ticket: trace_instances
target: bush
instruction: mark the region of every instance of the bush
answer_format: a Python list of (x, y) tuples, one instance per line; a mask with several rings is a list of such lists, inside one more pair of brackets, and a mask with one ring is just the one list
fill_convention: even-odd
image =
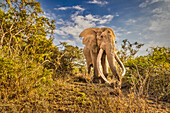
[(129, 78), (129, 81), (139, 93), (141, 95), (145, 94), (148, 95), (149, 93), (150, 97), (152, 95), (156, 97), (161, 100), (167, 100), (168, 102), (168, 98), (170, 95), (169, 88), (170, 90), (169, 81), (169, 77), (168, 77), (170, 73), (169, 66), (170, 66), (169, 61), (169, 52), (170, 48), (161, 47), (157, 47), (155, 48), (151, 48), (148, 55), (144, 56), (141, 56), (137, 57), (134, 59), (129, 58), (125, 64), (125, 67), (127, 67), (127, 72), (126, 77)]
[(21, 98), (23, 95), (32, 97), (33, 92), (37, 95), (43, 95), (46, 93), (44, 92), (43, 91), (45, 86), (49, 86), (52, 82), (52, 70), (48, 70), (45, 68), (40, 64), (34, 60), (30, 60), (28, 56), (26, 55), (17, 56), (13, 55), (14, 56), (9, 56), (5, 53), (1, 52), (0, 59), (0, 68), (1, 66), (0, 73), (0, 81), (1, 89), (0, 87), (1, 94), (0, 98), (1, 96), (2, 101), (8, 99), (17, 98)]

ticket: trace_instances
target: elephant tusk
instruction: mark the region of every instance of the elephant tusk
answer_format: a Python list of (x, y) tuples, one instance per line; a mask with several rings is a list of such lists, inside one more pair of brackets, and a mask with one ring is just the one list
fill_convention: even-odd
[(109, 85), (110, 84), (112, 83), (108, 81), (101, 70), (100, 66), (101, 68), (101, 58), (103, 53), (103, 49), (100, 49), (99, 53), (97, 57), (97, 68), (100, 74), (103, 79), (104, 81), (105, 79), (105, 83), (106, 81)]
[(126, 72), (126, 70), (123, 64), (115, 52), (115, 59), (116, 59), (123, 70), (122, 76), (124, 76)]

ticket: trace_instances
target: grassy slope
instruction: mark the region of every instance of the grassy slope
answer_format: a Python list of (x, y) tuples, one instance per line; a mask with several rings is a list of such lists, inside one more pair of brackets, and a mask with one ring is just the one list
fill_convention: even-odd
[[(20, 96), (16, 96), (12, 98), (2, 98), (1, 96), (0, 107), (0, 111), (5, 112), (5, 111), (12, 112), (18, 112), (16, 111), (25, 112), (62, 112), (60, 113), (69, 112), (78, 112), (78, 113), (82, 112), (93, 113), (91, 112), (102, 113), (107, 113), (112, 112), (121, 113), (144, 112), (148, 112), (153, 113), (157, 112), (164, 113), (162, 112), (168, 113), (168, 108), (169, 104), (163, 105), (164, 104), (159, 104), (150, 100), (139, 98), (133, 93), (130, 92), (125, 89), (126, 88), (122, 89), (122, 94), (117, 90), (110, 87), (105, 84), (99, 84), (87, 83), (83, 82), (79, 79), (75, 78), (71, 78), (66, 81), (64, 81), (60, 79), (56, 80), (54, 84), (50, 87), (45, 88), (44, 92), (47, 92), (42, 95), (38, 95), (38, 92), (33, 92), (29, 94)], [(3, 89), (6, 90), (8, 89)]]

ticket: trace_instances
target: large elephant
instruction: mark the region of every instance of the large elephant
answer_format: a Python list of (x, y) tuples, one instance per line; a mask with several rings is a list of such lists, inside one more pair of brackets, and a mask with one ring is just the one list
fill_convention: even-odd
[[(115, 37), (114, 33), (112, 29), (106, 27), (102, 28), (92, 27), (94, 28), (90, 28), (86, 29), (80, 33), (79, 37), (84, 37), (83, 39), (83, 43), (85, 46), (83, 50), (83, 52), (85, 56), (88, 69), (88, 74), (90, 74), (91, 69), (92, 65), (94, 69), (94, 82), (96, 79), (97, 81), (99, 77), (98, 75), (100, 74), (104, 81), (107, 83), (111, 84), (113, 80), (109, 81), (107, 79), (107, 74), (108, 76), (107, 67), (106, 55), (111, 70), (113, 74), (117, 79), (118, 80), (120, 80), (120, 78), (116, 69), (115, 60), (116, 59), (118, 63), (121, 67), (123, 70), (122, 76), (124, 76), (125, 72), (125, 68), (123, 64), (120, 60), (115, 52)], [(104, 68), (103, 69), (103, 73), (102, 71), (100, 67)]]

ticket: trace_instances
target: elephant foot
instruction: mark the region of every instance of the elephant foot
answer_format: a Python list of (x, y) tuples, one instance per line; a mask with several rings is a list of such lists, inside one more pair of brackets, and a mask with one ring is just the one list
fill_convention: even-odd
[(99, 77), (99, 83), (105, 83), (105, 82), (102, 77)]
[(93, 83), (105, 83), (105, 80), (104, 82), (103, 78), (99, 77), (95, 77), (93, 80)]
[[(105, 79), (104, 81), (103, 79), (100, 75), (99, 79), (99, 83), (106, 83)], [(104, 75), (107, 79), (108, 74), (104, 74)]]
[(99, 83), (99, 79), (100, 78), (97, 77), (93, 78), (93, 83)]
[(94, 77), (93, 79), (93, 83), (104, 83), (104, 80), (100, 77)]

